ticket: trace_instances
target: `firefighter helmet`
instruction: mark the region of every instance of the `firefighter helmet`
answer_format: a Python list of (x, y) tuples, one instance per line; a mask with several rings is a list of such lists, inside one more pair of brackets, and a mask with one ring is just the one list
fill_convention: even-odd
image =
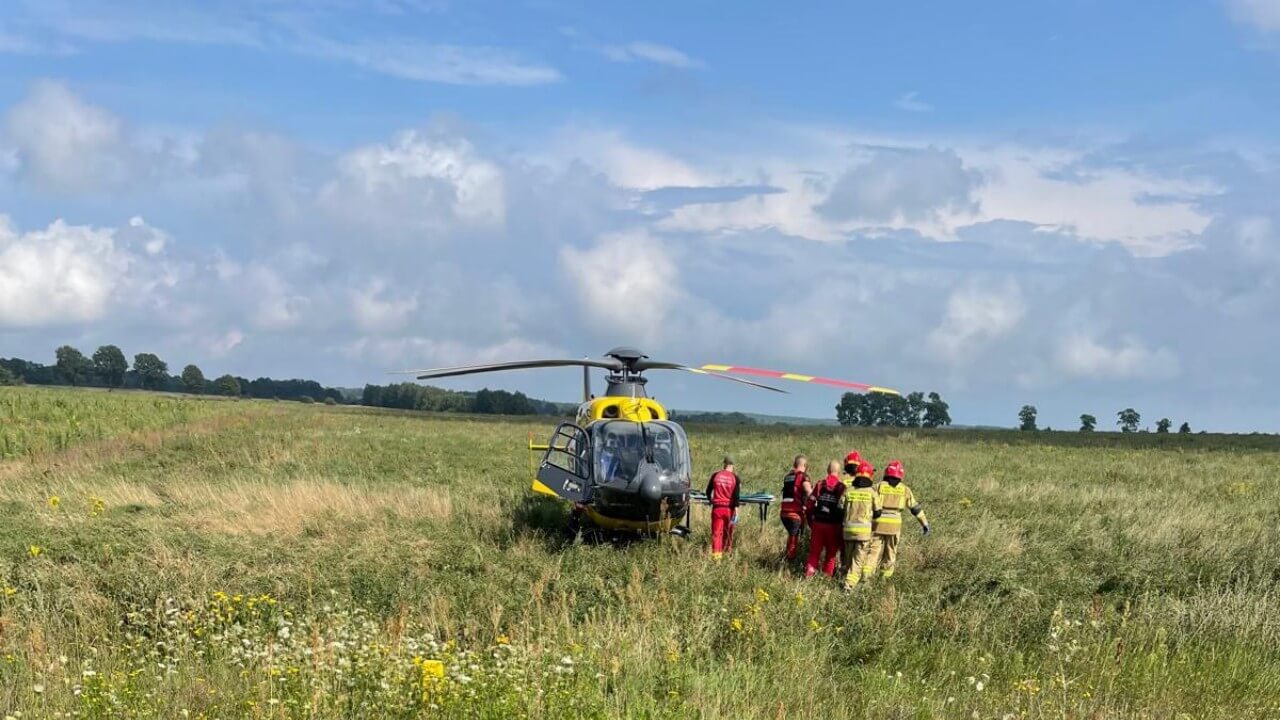
[(900, 480), (904, 478), (904, 469), (902, 463), (897, 460), (892, 460), (885, 469), (885, 476), (898, 479)]

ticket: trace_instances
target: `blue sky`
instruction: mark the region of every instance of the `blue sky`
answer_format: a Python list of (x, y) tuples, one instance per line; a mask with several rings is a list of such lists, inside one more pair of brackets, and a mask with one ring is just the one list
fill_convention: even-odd
[[(14, 0), (0, 12), (0, 356), (51, 358), (54, 345), (114, 343), (220, 373), (312, 376), (335, 385), (385, 381), (385, 370), (512, 357), (593, 354), (626, 342), (678, 361), (744, 363), (943, 393), (958, 423), (1013, 424), (1022, 403), (1038, 405), (1042, 424), (1072, 428), (1082, 412), (1106, 419), (1125, 406), (1208, 429), (1280, 431), (1270, 370), (1280, 346), (1280, 174), (1276, 134), (1280, 124), (1280, 2), (842, 3), (784, 7), (775, 3), (463, 3), (440, 0), (164, 3)], [(655, 378), (658, 397), (680, 406), (828, 416), (837, 396), (806, 385), (781, 398), (695, 377)], [(577, 392), (572, 372), (542, 371), (451, 383), (455, 388), (490, 384), (568, 400)]]

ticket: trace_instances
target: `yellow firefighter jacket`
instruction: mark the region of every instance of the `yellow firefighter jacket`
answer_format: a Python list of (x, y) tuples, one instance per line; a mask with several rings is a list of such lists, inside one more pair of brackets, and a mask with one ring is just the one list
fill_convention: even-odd
[(907, 510), (913, 514), (922, 526), (927, 524), (927, 519), (909, 486), (904, 482), (892, 483), (883, 479), (874, 486), (881, 508), (879, 516), (875, 519), (873, 531), (876, 535), (896, 536), (901, 533), (902, 511)]
[(856, 478), (844, 495), (844, 512), (843, 535), (845, 540), (871, 540), (873, 520), (881, 511), (880, 499), (869, 479)]

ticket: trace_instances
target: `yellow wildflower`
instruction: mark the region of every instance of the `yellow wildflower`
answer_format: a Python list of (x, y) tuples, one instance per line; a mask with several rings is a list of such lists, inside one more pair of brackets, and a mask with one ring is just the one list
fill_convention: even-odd
[(960, 499), (959, 503), (961, 506), (966, 508), (972, 506), (972, 500), (967, 497), (964, 497)]
[(496, 643), (499, 645), (509, 645), (510, 641), (509, 637), (505, 634), (500, 634), (496, 639)]
[(39, 556), (43, 553), (43, 548), (37, 545), (31, 545), (28, 549), (28, 553), (31, 558), (35, 558)]
[(762, 588), (757, 587), (755, 590), (755, 596), (758, 603), (767, 603), (769, 600), (769, 593)]
[(13, 597), (17, 592), (16, 588), (7, 585), (3, 587), (3, 596), (7, 599)]
[(805, 602), (805, 596), (800, 592), (796, 592), (794, 598), (795, 605), (798, 607), (803, 606)]
[(97, 517), (105, 511), (105, 501), (99, 498), (90, 495), (89, 499), (91, 507), (90, 512), (90, 517)]
[(736, 617), (731, 620), (730, 625), (731, 630), (740, 633), (744, 631), (744, 624), (741, 618)]
[(55, 495), (48, 497), (47, 502), (48, 505), (51, 509), (55, 509), (59, 507), (61, 501), (60, 496)]
[(429, 683), (434, 679), (439, 679), (444, 677), (445, 673), (445, 667), (443, 662), (439, 660), (423, 660), (420, 664), (420, 668), (422, 675), (422, 681), (424, 685)]
[(667, 653), (666, 657), (668, 664), (674, 664), (678, 662), (680, 657), (679, 652), (673, 649), (669, 649)]
[(815, 619), (811, 619), (809, 623), (809, 627), (811, 631), (816, 632), (821, 631), (822, 627)]

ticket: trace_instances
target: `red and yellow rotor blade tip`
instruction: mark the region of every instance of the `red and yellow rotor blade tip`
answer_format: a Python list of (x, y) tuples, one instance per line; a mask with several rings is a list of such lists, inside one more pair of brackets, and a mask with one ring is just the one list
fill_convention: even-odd
[(737, 374), (776, 379), (813, 383), (854, 390), (895, 395), (900, 395), (899, 391), (889, 388), (829, 378), (787, 372), (740, 366), (720, 364), (707, 364), (700, 367), (701, 370), (720, 373)]

